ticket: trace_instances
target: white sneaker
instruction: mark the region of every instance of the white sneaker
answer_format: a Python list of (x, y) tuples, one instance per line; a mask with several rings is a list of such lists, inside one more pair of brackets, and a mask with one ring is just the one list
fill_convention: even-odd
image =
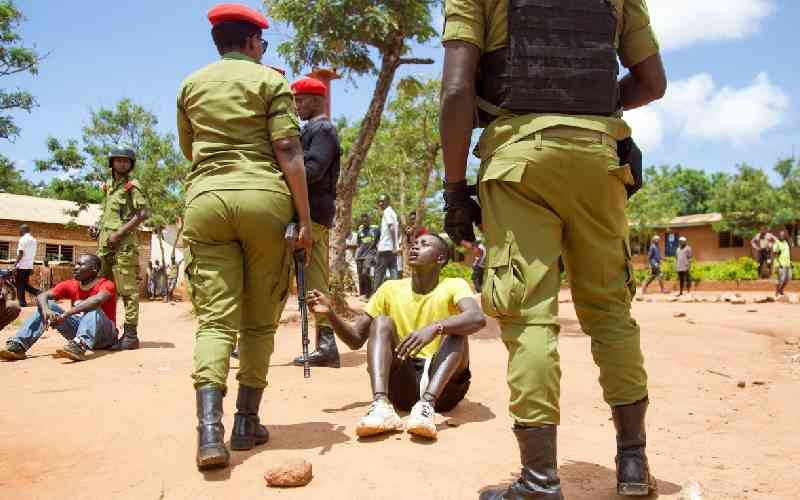
[(435, 423), (435, 411), (433, 407), (429, 402), (420, 400), (413, 407), (407, 422), (406, 431), (417, 436), (436, 440), (437, 434)]
[(370, 406), (366, 415), (361, 418), (357, 426), (356, 431), (357, 436), (362, 437), (366, 437), (384, 433), (402, 430), (403, 426), (402, 422), (391, 403), (385, 400), (376, 400)]

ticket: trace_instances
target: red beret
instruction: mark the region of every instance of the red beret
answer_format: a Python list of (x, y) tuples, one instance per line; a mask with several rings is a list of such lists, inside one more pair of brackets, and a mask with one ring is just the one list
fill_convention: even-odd
[(208, 12), (208, 18), (212, 25), (215, 26), (220, 23), (231, 21), (243, 21), (251, 23), (262, 29), (268, 28), (268, 21), (261, 13), (251, 8), (241, 4), (231, 3), (218, 4)]
[(298, 80), (291, 84), (291, 87), (295, 95), (309, 94), (322, 96), (326, 96), (327, 92), (327, 89), (324, 83), (319, 80), (314, 78), (307, 77), (302, 79)]

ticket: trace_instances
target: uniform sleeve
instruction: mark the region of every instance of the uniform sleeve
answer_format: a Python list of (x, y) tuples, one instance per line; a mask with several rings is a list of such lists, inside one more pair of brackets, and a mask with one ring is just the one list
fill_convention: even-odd
[(177, 125), (180, 148), (185, 158), (191, 161), (192, 157), (193, 132), (191, 124), (183, 104), (183, 97), (185, 88), (182, 88), (179, 94), (177, 104)]
[(469, 285), (465, 280), (460, 278), (450, 280), (450, 283), (452, 302), (453, 305), (457, 306), (458, 302), (465, 298), (469, 298), (473, 297), (473, 293)]
[(659, 46), (654, 32), (650, 23), (650, 19), (645, 0), (624, 0), (622, 31), (618, 50), (621, 62), (625, 67), (629, 68), (638, 64), (659, 52)]
[(312, 137), (310, 147), (304, 153), (304, 159), (306, 170), (306, 178), (309, 185), (314, 184), (324, 178), (334, 161), (339, 149), (336, 139), (330, 128), (326, 126), (318, 127)]
[(484, 3), (482, 0), (445, 0), (445, 23), (442, 42), (455, 41), (462, 41), (470, 43), (476, 46), (484, 52), (486, 45), (486, 37)]
[(131, 191), (134, 210), (138, 211), (143, 208), (147, 208), (148, 204), (140, 185), (137, 183)]
[(267, 118), (267, 126), (270, 136), (271, 141), (292, 137), (298, 137), (300, 133), (299, 119), (296, 113), (293, 96), (287, 80), (283, 77), (271, 79), (268, 89), (268, 95), (263, 96), (268, 103)]
[(392, 282), (386, 282), (380, 286), (376, 292), (371, 298), (366, 306), (365, 311), (370, 317), (375, 318), (379, 316), (388, 316), (389, 314), (388, 306), (386, 298), (387, 298), (387, 290)]

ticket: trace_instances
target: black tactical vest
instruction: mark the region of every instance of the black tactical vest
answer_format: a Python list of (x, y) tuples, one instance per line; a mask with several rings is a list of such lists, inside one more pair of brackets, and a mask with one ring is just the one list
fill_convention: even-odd
[(485, 54), (481, 60), (477, 91), (479, 96), (493, 105), (517, 114), (544, 113), (611, 115), (617, 110), (619, 69), (614, 45), (617, 25), (617, 12), (609, 0), (508, 0), (508, 46)]

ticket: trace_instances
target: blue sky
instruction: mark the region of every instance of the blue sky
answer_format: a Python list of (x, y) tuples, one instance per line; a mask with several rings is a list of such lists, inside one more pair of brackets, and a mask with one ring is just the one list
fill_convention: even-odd
[[(711, 171), (732, 171), (736, 163), (745, 162), (768, 168), (800, 146), (800, 89), (795, 76), (797, 57), (796, 21), (800, 18), (800, 2), (792, 0), (649, 0), (648, 4), (661, 44), (671, 86), (663, 102), (629, 115), (637, 138), (645, 151), (647, 164), (681, 164)], [(49, 55), (42, 64), (39, 75), (4, 78), (0, 83), (3, 88), (23, 87), (37, 96), (40, 106), (31, 113), (15, 113), (22, 133), (15, 143), (0, 142), (0, 153), (9, 157), (31, 178), (38, 178), (33, 172), (33, 161), (46, 157), (45, 139), (49, 136), (78, 139), (92, 109), (110, 105), (127, 96), (156, 113), (163, 131), (175, 131), (175, 97), (182, 78), (218, 57), (210, 39), (206, 11), (217, 2), (206, 0), (187, 0), (120, 2), (85, 0), (68, 2), (17, 0), (27, 19), (21, 30), (26, 43)], [(336, 81), (333, 92), (333, 114), (357, 119), (365, 112), (374, 82), (370, 76), (350, 82)], [(413, 74), (425, 77), (440, 77), (442, 45), (437, 41), (414, 50), (414, 55), (436, 59), (435, 66), (404, 67), (398, 76)], [(288, 39), (286, 28), (274, 27), (264, 33), (272, 45)], [(272, 50), (263, 61), (268, 64), (285, 67)]]

